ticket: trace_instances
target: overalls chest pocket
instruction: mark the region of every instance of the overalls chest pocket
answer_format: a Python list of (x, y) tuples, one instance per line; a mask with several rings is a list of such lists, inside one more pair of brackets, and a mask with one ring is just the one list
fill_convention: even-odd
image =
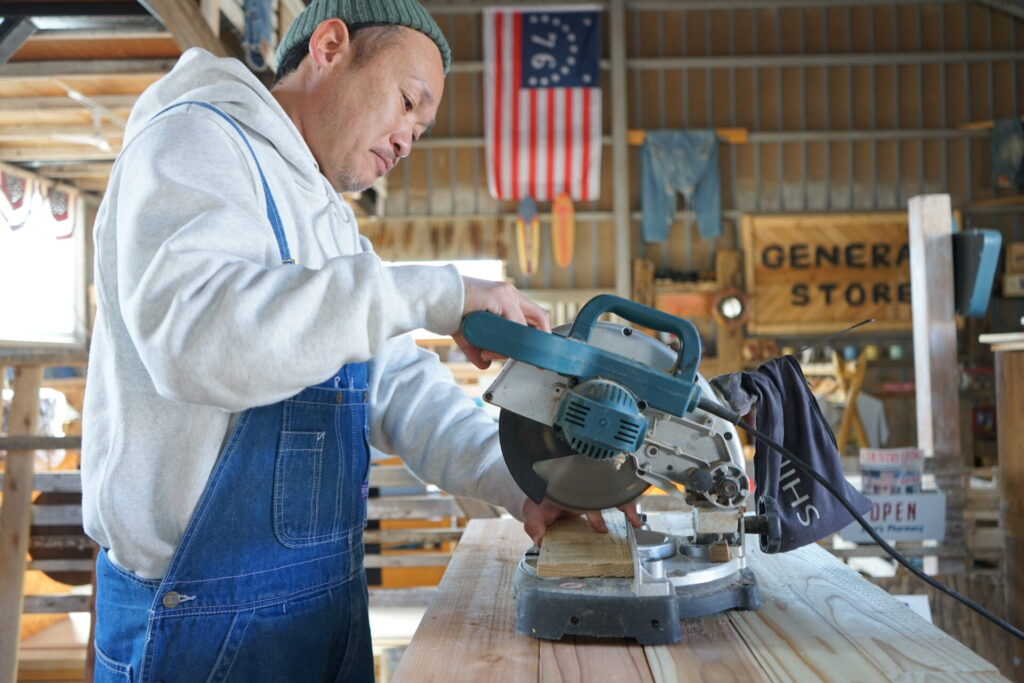
[(367, 389), (364, 370), (360, 371), (351, 364), (344, 367), (335, 378), (315, 387), (308, 388), (283, 403), (282, 427), (276, 455), (273, 498), (273, 527), (276, 539), (287, 548), (303, 548), (346, 540), (365, 525), (369, 449), (367, 443)]

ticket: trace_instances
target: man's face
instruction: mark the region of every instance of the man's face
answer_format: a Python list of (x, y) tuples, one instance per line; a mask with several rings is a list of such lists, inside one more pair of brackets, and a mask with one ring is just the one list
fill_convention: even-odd
[(382, 41), (379, 47), (357, 61), (355, 42), (362, 38), (359, 34), (349, 43), (350, 49), (320, 73), (309, 116), (304, 116), (303, 134), (322, 172), (338, 192), (361, 191), (392, 169), (400, 159), (409, 154), (413, 143), (432, 125), (443, 92), (444, 72), (440, 53), (435, 43), (425, 35), (412, 29), (402, 27), (388, 35), (371, 39)]

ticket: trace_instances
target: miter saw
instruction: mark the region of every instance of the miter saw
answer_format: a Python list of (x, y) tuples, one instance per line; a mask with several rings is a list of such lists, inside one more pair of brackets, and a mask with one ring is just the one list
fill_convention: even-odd
[[(510, 358), (483, 398), (500, 407), (499, 432), (504, 458), (517, 484), (535, 503), (547, 498), (567, 508), (588, 511), (613, 508), (637, 499), (652, 484), (676, 498), (687, 523), (670, 529), (625, 526), (634, 566), (632, 578), (545, 579), (536, 574), (538, 549), (529, 550), (517, 570), (517, 632), (536, 637), (556, 640), (567, 634), (634, 638), (643, 645), (676, 642), (680, 637), (680, 619), (734, 609), (756, 609), (759, 603), (755, 577), (745, 564), (743, 533), (760, 533), (763, 547), (779, 542), (779, 521), (771, 500), (763, 501), (757, 514), (745, 515), (751, 484), (745, 470), (741, 446), (733, 425), (705, 409), (714, 403), (710, 386), (697, 372), (701, 341), (691, 322), (608, 294), (588, 301), (572, 324), (549, 334), (481, 311), (467, 316), (462, 331), (471, 344)], [(606, 312), (652, 330), (674, 334), (679, 339), (679, 350), (629, 326), (597, 321)]]

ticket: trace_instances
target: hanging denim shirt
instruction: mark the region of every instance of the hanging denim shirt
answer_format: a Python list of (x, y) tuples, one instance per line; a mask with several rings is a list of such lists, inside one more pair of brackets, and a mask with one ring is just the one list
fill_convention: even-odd
[(997, 188), (1015, 188), (1024, 183), (1024, 125), (1019, 117), (1011, 117), (995, 121), (991, 138), (992, 150), (992, 185)]
[[(368, 596), (363, 564), (362, 530), (365, 525), (369, 467), (367, 382), (368, 362), (347, 364), (321, 384), (304, 389), (288, 400), (243, 411), (232, 429), (163, 579), (147, 580), (116, 565), (102, 548), (97, 560), (97, 579), (94, 682), (281, 681), (372, 681), (374, 675), (368, 616)], [(282, 267), (294, 267), (271, 190), (256, 159), (264, 192), (268, 221), (277, 239)], [(190, 105), (206, 108), (227, 119), (256, 158), (242, 129), (224, 112), (206, 102), (185, 102), (167, 108)]]
[(700, 235), (706, 239), (714, 239), (722, 233), (720, 186), (718, 166), (717, 138), (714, 130), (664, 130), (647, 132), (641, 152), (642, 210), (642, 233), (645, 242), (661, 242), (666, 241), (676, 208), (676, 192), (683, 193), (687, 204), (696, 214)]

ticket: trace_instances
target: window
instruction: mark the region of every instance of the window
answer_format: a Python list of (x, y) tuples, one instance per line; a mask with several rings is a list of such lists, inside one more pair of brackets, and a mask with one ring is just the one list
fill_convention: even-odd
[(85, 245), (81, 199), (77, 194), (4, 170), (0, 174), (0, 302), (0, 347), (18, 347), (52, 345), (84, 345), (86, 336), (85, 273)]

